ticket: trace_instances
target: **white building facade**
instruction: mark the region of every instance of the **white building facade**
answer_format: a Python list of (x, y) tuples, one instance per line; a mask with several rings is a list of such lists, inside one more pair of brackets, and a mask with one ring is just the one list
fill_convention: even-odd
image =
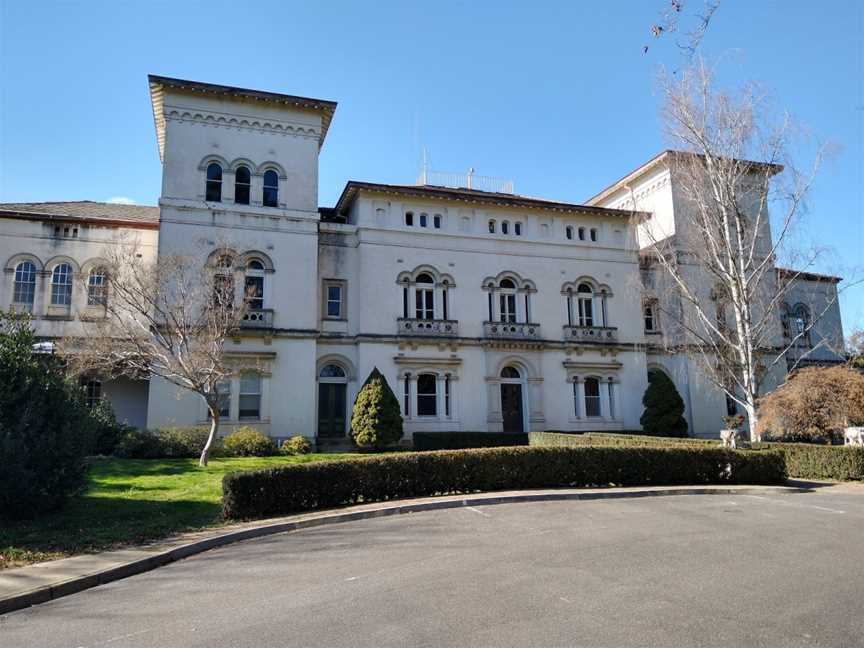
[[(725, 406), (723, 394), (700, 378), (685, 357), (663, 354), (663, 323), (648, 315), (640, 263), (638, 226), (614, 189), (581, 206), (474, 189), (348, 182), (335, 208), (318, 207), (318, 156), (336, 107), (333, 102), (150, 76), (150, 85), (163, 178), (159, 209), (91, 203), (0, 204), (0, 257), (6, 263), (0, 305), (33, 313), (37, 334), (48, 340), (82, 331), (87, 319), (99, 316), (96, 282), (104, 247), (135, 236), (143, 254), (201, 254), (229, 247), (228, 269), (253, 298), (241, 332), (227, 346), (235, 370), (223, 406), (222, 435), (240, 425), (251, 425), (280, 441), (297, 433), (320, 442), (345, 440), (356, 393), (374, 366), (382, 372), (402, 405), (407, 439), (419, 431), (638, 430), (649, 368), (667, 370), (684, 398), (691, 435), (716, 435)], [(101, 382), (94, 378), (87, 390), (110, 398), (120, 419), (148, 428), (207, 423), (202, 400), (161, 380)], [(662, 162), (641, 174), (661, 181), (644, 217), (673, 228), (676, 214), (671, 184), (662, 184)], [(836, 279), (811, 276), (818, 295), (836, 293)], [(819, 334), (843, 340), (838, 310)], [(801, 289), (803, 308), (815, 290)]]

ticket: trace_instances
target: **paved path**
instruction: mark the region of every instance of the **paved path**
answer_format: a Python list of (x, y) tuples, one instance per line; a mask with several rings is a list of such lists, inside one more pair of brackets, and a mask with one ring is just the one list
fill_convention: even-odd
[(859, 489), (821, 494), (664, 497), (624, 500), (524, 503), (434, 511), (313, 528), (231, 545), (143, 574), (0, 617), (0, 644), (5, 648), (24, 646), (238, 647), (245, 646), (641, 646), (861, 646), (864, 642), (864, 566), (859, 545), (864, 534), (864, 499)]

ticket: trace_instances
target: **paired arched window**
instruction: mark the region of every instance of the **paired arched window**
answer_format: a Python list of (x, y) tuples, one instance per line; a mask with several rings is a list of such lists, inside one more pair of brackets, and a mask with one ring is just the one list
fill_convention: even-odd
[(422, 373), (417, 376), (417, 416), (437, 416), (437, 375), (433, 374)]
[(238, 166), (235, 172), (235, 181), (234, 200), (236, 204), (241, 204), (248, 205), (250, 202), (251, 186), (251, 170), (246, 165)]
[(106, 306), (107, 302), (107, 280), (108, 282), (107, 272), (104, 267), (97, 267), (91, 271), (88, 278), (87, 291), (87, 306)]
[(607, 313), (607, 299), (611, 294), (604, 285), (597, 289), (590, 280), (580, 280), (575, 284), (566, 284), (562, 292), (566, 295), (568, 325), (582, 327), (609, 327)]
[(506, 278), (499, 283), (499, 322), (506, 322), (515, 323), (517, 318), (516, 307), (516, 285), (512, 279)]
[(31, 311), (34, 303), (37, 270), (35, 264), (30, 261), (23, 261), (16, 266), (15, 271), (13, 297), (13, 303), (26, 306)]
[(579, 326), (589, 327), (594, 325), (593, 290), (591, 286), (585, 283), (580, 283), (577, 288), (577, 313), (578, 317), (577, 321)]
[(56, 306), (71, 307), (72, 295), (73, 269), (68, 263), (62, 263), (55, 266), (52, 273), (51, 296), (51, 305)]
[(450, 275), (441, 274), (436, 270), (428, 266), (420, 266), (413, 271), (400, 274), (396, 282), (402, 286), (403, 298), (403, 319), (432, 320), (448, 320), (450, 315), (449, 308), (449, 292), (455, 285)]
[(206, 173), (205, 200), (209, 202), (221, 202), (222, 192), (222, 182), (223, 170), (221, 165), (216, 162), (212, 162), (207, 166)]
[(278, 173), (272, 169), (268, 169), (263, 175), (263, 189), (262, 202), (264, 207), (278, 207), (278, 186), (279, 182)]
[(215, 264), (213, 280), (213, 297), (214, 307), (219, 308), (233, 307), (234, 301), (234, 265), (233, 258), (228, 254), (223, 254), (217, 260)]
[(435, 319), (434, 296), (434, 279), (427, 273), (421, 273), (415, 280), (416, 285), (415, 294), (415, 315), (416, 319), (429, 320)]

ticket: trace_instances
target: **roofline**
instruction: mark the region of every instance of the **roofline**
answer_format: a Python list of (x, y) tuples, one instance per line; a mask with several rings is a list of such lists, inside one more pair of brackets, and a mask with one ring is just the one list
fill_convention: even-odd
[(9, 218), (22, 220), (67, 222), (84, 223), (112, 227), (126, 227), (138, 229), (158, 230), (160, 225), (159, 221), (144, 221), (117, 219), (108, 219), (92, 218), (70, 215), (40, 213), (17, 210), (8, 210), (0, 209), (0, 218)]
[(631, 218), (635, 216), (642, 218), (647, 217), (648, 213), (552, 201), (542, 199), (473, 190), (421, 185), (416, 186), (383, 184), (348, 180), (335, 206), (336, 213), (345, 214), (356, 198), (358, 191), (364, 191), (400, 195), (408, 195), (429, 198), (438, 198), (460, 202), (488, 204), (505, 207), (518, 207), (574, 213), (587, 213), (607, 216)]
[[(585, 204), (593, 205), (605, 199), (610, 195), (660, 164), (668, 157), (676, 155), (703, 155), (668, 149), (662, 151), (621, 178), (608, 186), (587, 200)], [(778, 164), (763, 163), (752, 161), (748, 161), (752, 164), (766, 167), (770, 171), (770, 175), (774, 175), (783, 171), (783, 166)]]
[(333, 101), (237, 87), (148, 74), (148, 83), (157, 137), (157, 144), (161, 161), (164, 161), (164, 129), (165, 123), (163, 111), (164, 99), (164, 89), (169, 88), (194, 92), (215, 94), (266, 102), (287, 104), (306, 109), (322, 112), (322, 126), (318, 149), (322, 147), (338, 102)]
[(797, 275), (798, 280), (821, 282), (833, 283), (835, 284), (840, 282), (844, 279), (838, 276), (802, 271), (787, 268), (777, 267), (775, 268), (778, 274), (779, 275)]

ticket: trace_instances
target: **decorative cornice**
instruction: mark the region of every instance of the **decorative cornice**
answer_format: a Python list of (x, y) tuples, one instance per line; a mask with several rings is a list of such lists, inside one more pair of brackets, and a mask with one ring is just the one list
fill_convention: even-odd
[(320, 139), (320, 131), (311, 125), (285, 120), (265, 120), (210, 111), (179, 108), (166, 108), (164, 112), (164, 121), (191, 122), (211, 126), (237, 130), (257, 131), (286, 136), (290, 135), (300, 137)]

